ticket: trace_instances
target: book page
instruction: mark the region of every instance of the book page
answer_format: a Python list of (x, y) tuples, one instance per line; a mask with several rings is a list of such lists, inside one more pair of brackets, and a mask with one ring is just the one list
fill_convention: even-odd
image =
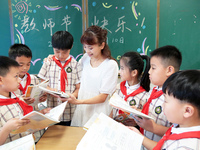
[(33, 103), (29, 105), (34, 106), (38, 104), (39, 103), (39, 99), (43, 94), (45, 92), (38, 87), (40, 86), (44, 88), (46, 88), (48, 84), (48, 81), (50, 80), (46, 80), (42, 82), (37, 85), (29, 85), (27, 88), (25, 96), (28, 97), (34, 98), (35, 99), (34, 103)]
[(22, 119), (29, 119), (30, 121), (30, 123), (20, 127), (20, 128), (11, 132), (12, 134), (16, 134), (24, 132), (28, 132), (32, 133), (39, 130), (43, 129), (47, 127), (55, 124), (59, 122), (59, 121), (53, 119), (48, 117), (43, 114), (36, 111), (33, 111), (29, 113), (21, 118)]
[(56, 120), (59, 120), (65, 109), (67, 104), (67, 101), (61, 104), (56, 107), (54, 107), (54, 108), (49, 111), (51, 112), (44, 114), (47, 116)]
[(62, 115), (67, 104), (67, 101), (50, 110), (50, 113), (45, 114), (45, 115), (39, 112), (35, 111), (33, 111), (22, 117), (21, 119), (29, 119), (30, 121), (30, 123), (26, 125), (22, 126), (18, 129), (11, 132), (13, 134), (15, 134), (25, 132), (27, 131), (32, 133), (36, 131), (40, 130), (53, 125), (60, 122), (59, 120), (61, 115)]
[(140, 150), (142, 144), (143, 138), (141, 135), (131, 130), (127, 127), (115, 121), (111, 118), (102, 113), (101, 113), (94, 123), (92, 124), (78, 145), (76, 150), (125, 150)]
[(69, 98), (69, 95), (68, 94), (63, 92), (59, 92), (53, 91), (43, 87), (39, 86), (40, 89), (50, 94), (59, 96), (60, 97), (65, 98)]
[(153, 119), (153, 118), (145, 114), (130, 107), (118, 94), (114, 93), (112, 97), (110, 98), (109, 103), (111, 105), (114, 107), (119, 109), (123, 111), (131, 113), (130, 118), (131, 116), (134, 120), (135, 119), (134, 116), (135, 115), (141, 117), (150, 118), (148, 119)]
[(32, 134), (28, 135), (13, 141), (5, 144), (1, 146), (0, 145), (0, 150), (35, 150), (36, 148), (35, 149), (35, 144)]
[(98, 117), (100, 115), (98, 113), (94, 113), (92, 116), (86, 123), (83, 127), (84, 130), (88, 130), (90, 127), (95, 121)]

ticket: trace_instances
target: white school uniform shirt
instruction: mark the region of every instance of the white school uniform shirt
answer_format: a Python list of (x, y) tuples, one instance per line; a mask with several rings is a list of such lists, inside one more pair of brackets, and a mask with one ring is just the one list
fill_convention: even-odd
[[(60, 78), (61, 68), (54, 62), (56, 61), (51, 61), (49, 62), (44, 62), (42, 67), (39, 72), (38, 77), (39, 77), (44, 80), (49, 79), (49, 86), (52, 88), (60, 90)], [(70, 63), (65, 67), (66, 72), (67, 74), (68, 84), (68, 86), (66, 81), (66, 86), (65, 92), (73, 93), (76, 88), (76, 84), (80, 83), (81, 68), (77, 61), (73, 58), (72, 58)], [(76, 105), (68, 103), (66, 107), (62, 116), (61, 115), (60, 121), (71, 121), (73, 115), (75, 110)], [(62, 103), (60, 99), (58, 98), (56, 98), (48, 94), (47, 101), (47, 107), (53, 108), (57, 106)], [(61, 62), (62, 65), (65, 65), (63, 64), (71, 57), (68, 57), (65, 61), (65, 62)], [(68, 72), (67, 69), (70, 69)]]
[[(200, 150), (200, 139), (196, 138), (184, 138), (186, 139), (173, 140), (169, 140), (165, 141), (162, 147), (162, 150)], [(200, 126), (193, 126), (195, 127), (181, 128), (172, 127), (172, 131), (171, 129), (172, 134), (178, 134), (186, 132), (196, 131), (200, 131)]]
[[(14, 103), (12, 104), (0, 106), (0, 131), (1, 129), (10, 119), (15, 118), (19, 118), (23, 117), (23, 111), (21, 107), (18, 103)], [(10, 133), (7, 138), (5, 143), (7, 143), (20, 138), (25, 136), (31, 133), (29, 132), (21, 132), (23, 133), (16, 134), (12, 134)], [(42, 130), (36, 131), (34, 134), (35, 138), (35, 142), (36, 142), (40, 139), (43, 134), (45, 130), (43, 128)], [(0, 95), (0, 98), (3, 99), (8, 99), (7, 97)], [(16, 98), (16, 97), (12, 92), (11, 94), (11, 98)]]
[[(155, 122), (156, 123), (163, 126), (169, 127), (171, 126), (163, 112), (162, 106), (164, 102), (164, 95), (162, 94), (161, 96), (155, 99), (153, 99), (149, 106), (149, 111), (148, 116), (152, 117)], [(157, 135), (151, 132), (144, 130), (144, 136), (145, 136), (150, 139), (154, 141), (158, 141), (157, 142), (163, 137), (158, 135)], [(162, 90), (162, 88), (160, 88), (156, 87), (158, 91)], [(149, 93), (149, 97), (150, 97), (152, 90)]]
[[(32, 74), (30, 74), (31, 81), (30, 84), (36, 85), (40, 83), (39, 79), (34, 75)], [(22, 78), (20, 78), (21, 82), (20, 83), (22, 86), (24, 88), (26, 84), (27, 80), (27, 74), (24, 74), (26, 75)], [(18, 97), (19, 95), (19, 97), (23, 95), (23, 94), (19, 89), (13, 93), (17, 94)]]
[(98, 114), (102, 112), (107, 115), (109, 115), (111, 111), (111, 107), (109, 104), (108, 100), (113, 93), (116, 89), (118, 76), (118, 66), (116, 61), (110, 59), (106, 59), (97, 67), (93, 68), (90, 63), (90, 58), (86, 52), (80, 61), (80, 62), (82, 66), (82, 72), (80, 82), (80, 87), (78, 95), (78, 99), (88, 99), (98, 95), (101, 93), (104, 93), (109, 95), (106, 100), (105, 102), (97, 104), (85, 104), (77, 105), (72, 121), (71, 126), (82, 126), (89, 120), (92, 115), (96, 113)]
[[(138, 109), (142, 109), (144, 104), (145, 104), (147, 100), (148, 92), (146, 91), (144, 91), (134, 96), (132, 96), (128, 97), (127, 101), (127, 105), (128, 103), (131, 107), (130, 103), (134, 103), (135, 105)], [(139, 88), (140, 87), (140, 83), (137, 84), (132, 86), (129, 86), (127, 81), (126, 80), (125, 86), (127, 90), (127, 95), (131, 94), (133, 92)], [(116, 93), (121, 97), (122, 97), (124, 101), (125, 96), (121, 91), (120, 86), (120, 82), (117, 86), (117, 88), (115, 92)], [(117, 109), (113, 107), (113, 118), (115, 118), (118, 114), (119, 116), (119, 112), (118, 109)]]
[[(30, 74), (31, 81), (30, 84), (36, 85), (40, 83), (39, 79), (34, 75), (32, 74)], [(27, 81), (27, 77), (28, 77), (26, 73), (25, 76), (22, 78), (20, 78), (21, 82), (20, 83), (24, 89), (25, 86)], [(18, 97), (21, 99), (23, 98), (21, 98), (23, 94), (23, 92), (22, 91), (18, 89), (19, 90), (17, 90), (14, 92), (17, 96)], [(37, 102), (33, 107), (34, 110), (39, 111), (38, 104)]]

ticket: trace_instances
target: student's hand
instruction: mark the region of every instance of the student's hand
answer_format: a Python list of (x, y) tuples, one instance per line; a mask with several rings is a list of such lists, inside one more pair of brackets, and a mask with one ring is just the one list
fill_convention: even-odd
[(134, 119), (125, 119), (127, 120), (123, 121), (123, 124), (126, 126), (136, 126), (137, 125)]
[(55, 55), (50, 55), (46, 58), (44, 58), (43, 62), (48, 62), (49, 60), (49, 62), (53, 61), (53, 56)]
[(51, 109), (52, 108), (47, 108), (43, 109), (40, 111), (39, 112), (43, 114), (49, 113)]
[(21, 120), (18, 118), (14, 118), (10, 120), (2, 127), (9, 132), (13, 131), (14, 130), (18, 129), (22, 126), (26, 125), (26, 124), (30, 123), (30, 120), (29, 119), (25, 119)]
[(30, 97), (26, 97), (23, 95), (22, 97), (24, 101), (28, 104), (32, 104), (35, 100), (35, 99)]
[(136, 121), (137, 125), (146, 130), (152, 132), (156, 123), (151, 119), (146, 118), (142, 118), (142, 119), (136, 116), (134, 117), (139, 121)]
[(47, 97), (47, 93), (45, 93), (39, 98), (39, 102), (43, 102), (46, 101)]
[(129, 129), (141, 135), (142, 135), (140, 131), (136, 128), (134, 127), (128, 126)]

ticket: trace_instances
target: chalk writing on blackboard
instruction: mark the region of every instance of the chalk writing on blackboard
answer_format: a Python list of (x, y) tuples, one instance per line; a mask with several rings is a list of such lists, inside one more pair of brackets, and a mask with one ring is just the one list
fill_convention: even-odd
[[(108, 31), (108, 37), (107, 41), (109, 45), (115, 49), (118, 49), (113, 53), (117, 56), (114, 57), (118, 60), (120, 59), (121, 55), (119, 55), (118, 51), (122, 50), (122, 52), (125, 47), (125, 51), (132, 48), (130, 41), (134, 41), (134, 37), (138, 40), (136, 42), (137, 44), (141, 43), (139, 47), (135, 49), (138, 52), (142, 55), (147, 55), (148, 51), (151, 51), (149, 44), (147, 44), (147, 39), (148, 41), (147, 35), (143, 34), (143, 32), (146, 28), (145, 21), (146, 21), (146, 17), (143, 13), (143, 9), (141, 9), (140, 3), (135, 1), (124, 2), (120, 3), (115, 3), (113, 4), (108, 2), (100, 3), (94, 1), (88, 4), (90, 4), (91, 5), (89, 13), (91, 12), (95, 15), (90, 15), (91, 25), (96, 25), (100, 26)], [(122, 45), (119, 50), (117, 45)], [(95, 7), (98, 8), (98, 12), (95, 11)], [(137, 35), (140, 36), (139, 41), (137, 38)], [(128, 45), (126, 44), (129, 43), (129, 46), (124, 46), (124, 44)], [(112, 15), (108, 13), (112, 11)]]

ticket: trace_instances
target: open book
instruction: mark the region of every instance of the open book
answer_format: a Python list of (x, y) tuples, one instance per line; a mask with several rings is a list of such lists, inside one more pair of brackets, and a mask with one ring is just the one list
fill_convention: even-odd
[(142, 144), (143, 138), (141, 135), (131, 130), (127, 127), (122, 124), (117, 122), (111, 118), (102, 113), (97, 117), (97, 118), (94, 123), (90, 126), (86, 133), (81, 140), (78, 145), (76, 149), (77, 150), (126, 150), (140, 150)]
[(29, 132), (33, 133), (34, 132), (45, 128), (60, 122), (59, 120), (64, 111), (67, 104), (67, 101), (57, 106), (50, 110), (50, 112), (46, 114), (45, 115), (39, 112), (35, 111), (33, 111), (22, 117), (21, 119), (29, 119), (30, 121), (30, 123), (26, 125), (22, 126), (18, 129), (11, 132), (13, 134), (15, 134), (28, 131)]
[(145, 118), (153, 119), (153, 118), (145, 114), (130, 107), (118, 94), (114, 93), (112, 97), (110, 99), (109, 104), (116, 108), (121, 110), (130, 115), (128, 116), (134, 119), (135, 119), (134, 117), (135, 115), (142, 118), (144, 117)]
[(5, 144), (1, 146), (0, 145), (0, 150), (36, 150), (35, 145), (34, 139), (32, 134), (30, 134), (28, 135), (23, 137), (10, 142)]
[(41, 86), (39, 86), (40, 89), (52, 95), (56, 95), (63, 98), (69, 98), (69, 95), (68, 94), (63, 92), (59, 92), (53, 91)]
[(39, 98), (43, 95), (44, 91), (39, 88), (39, 86), (45, 88), (47, 87), (48, 83), (49, 80), (46, 80), (42, 82), (37, 85), (29, 85), (27, 88), (25, 95), (25, 97), (30, 97), (35, 99), (34, 103), (33, 103), (29, 105), (34, 106), (39, 103)]

